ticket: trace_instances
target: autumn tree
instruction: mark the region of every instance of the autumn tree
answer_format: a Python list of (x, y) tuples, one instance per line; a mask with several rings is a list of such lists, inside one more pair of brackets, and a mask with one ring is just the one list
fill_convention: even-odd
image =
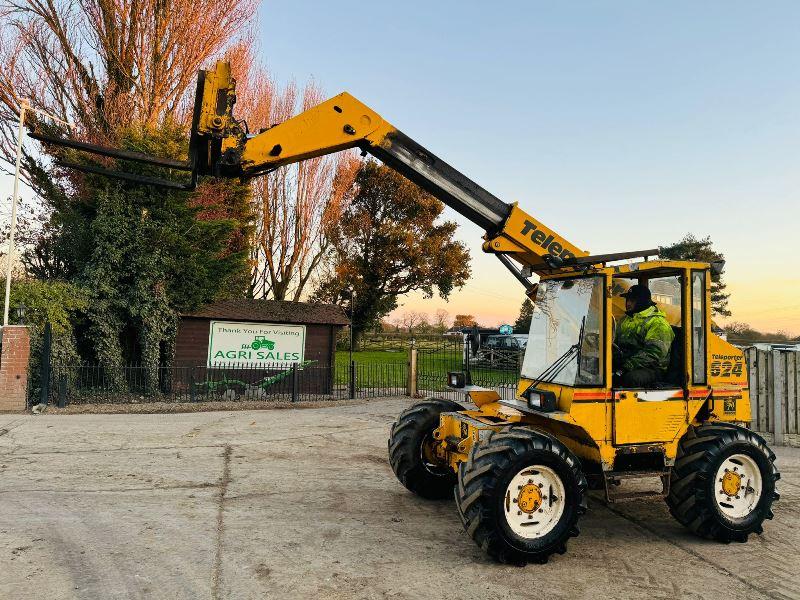
[(474, 327), (478, 325), (478, 324), (474, 316), (469, 314), (457, 314), (454, 319), (453, 326), (454, 329), (461, 329), (467, 327)]
[(413, 291), (422, 291), (427, 298), (436, 293), (445, 300), (452, 291), (466, 283), (470, 273), (468, 250), (453, 237), (457, 226), (454, 222), (440, 221), (443, 204), (392, 169), (368, 160), (360, 168), (351, 187), (345, 195), (342, 215), (331, 231), (331, 240), (334, 256), (334, 276), (318, 286), (315, 297), (337, 303), (345, 291), (352, 290), (356, 293), (353, 318), (354, 335), (357, 339), (365, 329), (378, 323), (382, 317), (397, 307), (399, 297)]
[[(75, 126), (70, 131), (57, 121), (30, 119), (43, 133), (58, 136), (69, 135), (86, 141), (185, 160), (188, 124), (198, 69), (221, 57), (249, 57), (250, 27), (258, 0), (177, 0), (170, 2), (147, 0), (108, 2), (97, 0), (0, 0), (0, 59), (5, 67), (0, 72), (0, 157), (8, 162), (15, 149), (16, 121), (22, 99)], [(23, 174), (45, 216), (25, 262), (37, 276), (70, 280), (88, 291), (86, 326), (95, 355), (109, 375), (122, 383), (123, 334), (140, 346), (142, 363), (149, 368), (148, 385), (157, 384), (157, 365), (169, 351), (177, 312), (224, 294), (247, 291), (248, 188), (231, 182), (220, 185), (203, 182), (195, 194), (172, 192), (89, 176), (52, 166), (53, 158), (84, 162), (90, 159), (71, 150), (44, 145), (38, 153), (25, 148)], [(164, 175), (156, 169), (132, 163), (113, 164), (111, 159), (98, 159), (100, 165), (152, 176)]]
[[(699, 239), (692, 234), (687, 234), (680, 240), (670, 245), (661, 247), (659, 253), (660, 258), (671, 260), (683, 260), (705, 262), (710, 263), (724, 260), (724, 255), (714, 249), (710, 237)], [(728, 307), (729, 294), (725, 293), (726, 285), (722, 279), (722, 273), (711, 271), (711, 297), (712, 313), (718, 316), (726, 317), (732, 314)]]
[(534, 306), (530, 298), (526, 297), (521, 306), (519, 315), (514, 324), (514, 329), (515, 333), (528, 333), (530, 329), (533, 313)]
[[(253, 180), (253, 205), (255, 213), (255, 232), (251, 254), (253, 294), (258, 297), (269, 297), (274, 299), (299, 301), (304, 291), (326, 257), (330, 246), (329, 230), (341, 217), (343, 195), (352, 185), (359, 162), (351, 153), (314, 158), (292, 165), (281, 167), (266, 175)], [(278, 92), (273, 82), (262, 74), (255, 79), (253, 88), (260, 91), (254, 101), (248, 102), (247, 119), (255, 127), (264, 127), (287, 120), (298, 113), (322, 102), (324, 98), (320, 90), (311, 82), (300, 93), (294, 83)]]
[(8, 160), (16, 147), (14, 125), (22, 99), (28, 99), (33, 106), (77, 125), (79, 133), (91, 141), (115, 143), (121, 127), (137, 122), (153, 128), (167, 119), (184, 123), (189, 117), (197, 71), (216, 58), (250, 41), (250, 24), (258, 4), (257, 0), (124, 0), (117, 2), (96, 0), (0, 0), (0, 59), (4, 66), (0, 74), (0, 132), (4, 157)]

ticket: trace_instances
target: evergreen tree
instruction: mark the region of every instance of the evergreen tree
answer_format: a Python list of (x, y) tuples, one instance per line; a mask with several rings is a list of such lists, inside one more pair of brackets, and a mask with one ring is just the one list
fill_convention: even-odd
[[(53, 185), (39, 190), (52, 215), (44, 234), (30, 250), (34, 256), (49, 256), (53, 262), (42, 269), (77, 283), (88, 292), (86, 337), (94, 359), (102, 365), (115, 388), (124, 389), (123, 364), (134, 360), (147, 367), (148, 387), (156, 389), (158, 365), (170, 362), (178, 314), (220, 298), (247, 295), (249, 283), (248, 255), (249, 217), (248, 188), (234, 182), (204, 184), (193, 193), (134, 184), (92, 175), (75, 175), (73, 190)], [(177, 157), (187, 142), (179, 127), (164, 125), (158, 128), (133, 128), (121, 135), (123, 148), (160, 156)], [(116, 166), (121, 170), (151, 176), (164, 176), (156, 168), (125, 162)]]
[[(686, 234), (680, 241), (660, 248), (659, 256), (664, 259), (675, 260), (684, 260), (706, 262), (724, 261), (724, 255), (714, 249), (710, 237), (699, 239), (692, 234)], [(724, 317), (731, 316), (731, 312), (727, 307), (730, 294), (725, 293), (726, 285), (723, 281), (721, 273), (711, 272), (711, 302), (713, 314)]]
[(521, 306), (519, 315), (514, 324), (514, 333), (528, 333), (530, 329), (534, 306), (530, 298), (526, 297)]
[[(42, 279), (70, 281), (88, 289), (87, 322), (91, 350), (106, 368), (106, 375), (122, 383), (120, 365), (133, 354), (148, 366), (152, 384), (159, 360), (168, 356), (177, 313), (221, 296), (245, 294), (250, 289), (247, 257), (250, 241), (249, 190), (234, 183), (204, 183), (194, 194), (103, 179), (58, 167), (59, 160), (83, 164), (89, 159), (83, 153), (44, 143), (32, 155), (23, 149), (22, 177), (34, 189), (40, 209), (34, 240), (20, 240), (29, 250), (24, 259), (29, 274)], [(185, 160), (190, 113), (198, 68), (224, 57), (231, 61), (241, 99), (263, 101), (265, 87), (250, 88), (253, 61), (252, 24), (258, 2), (247, 0), (218, 0), (208, 7), (176, 0), (169, 2), (22, 2), (5, 5), (0, 23), (0, 52), (5, 60), (0, 75), (0, 140), (15, 141), (20, 99), (27, 98), (39, 112), (27, 112), (27, 126), (52, 137), (76, 137), (85, 142)], [(164, 169), (94, 156), (92, 165), (146, 175), (165, 176)], [(0, 144), (0, 163), (14, 164), (14, 143)], [(125, 354), (121, 338), (136, 340), (139, 348)]]

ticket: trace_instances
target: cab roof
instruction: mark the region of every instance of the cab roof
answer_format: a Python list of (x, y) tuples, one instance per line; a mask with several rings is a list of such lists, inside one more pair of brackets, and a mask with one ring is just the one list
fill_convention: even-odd
[(710, 264), (705, 262), (669, 260), (649, 260), (617, 265), (593, 267), (588, 269), (566, 268), (555, 270), (550, 273), (541, 276), (541, 280), (602, 273), (607, 273), (617, 276), (635, 276), (639, 275), (651, 277), (674, 275), (676, 271), (691, 270), (710, 270)]

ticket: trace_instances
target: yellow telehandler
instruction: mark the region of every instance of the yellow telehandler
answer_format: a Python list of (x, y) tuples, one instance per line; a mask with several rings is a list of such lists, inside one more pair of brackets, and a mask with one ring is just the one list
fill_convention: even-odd
[[(356, 147), (395, 169), (485, 230), (482, 251), (495, 254), (525, 288), (535, 307), (516, 394), (507, 400), (495, 390), (472, 385), (469, 372), (449, 373), (448, 385), (471, 401), (475, 409), (444, 399), (429, 399), (411, 406), (394, 422), (388, 442), (390, 464), (400, 482), (413, 493), (429, 499), (454, 498), (467, 534), (493, 559), (514, 564), (546, 561), (551, 554), (565, 552), (568, 539), (578, 534), (578, 520), (587, 509), (586, 489), (604, 490), (608, 502), (655, 495), (664, 497), (673, 517), (696, 534), (723, 542), (745, 542), (751, 533), (761, 534), (763, 521), (772, 518), (772, 503), (777, 500), (775, 456), (761, 437), (747, 428), (751, 418), (747, 370), (742, 352), (711, 332), (711, 271), (722, 266), (688, 261), (648, 260), (658, 249), (591, 256), (515, 205), (501, 201), (391, 125), (347, 92), (253, 136), (248, 134), (245, 122), (234, 119), (235, 87), (228, 64), (221, 62), (199, 75), (188, 164), (38, 135), (43, 142), (192, 172), (192, 181), (182, 184), (73, 164), (66, 165), (146, 184), (191, 188), (199, 175), (247, 178), (302, 160)], [(647, 388), (632, 389), (620, 386), (613, 358), (615, 330), (626, 309), (621, 294), (634, 284), (647, 287), (669, 321), (674, 334), (665, 375)], [(661, 483), (656, 490), (623, 491), (622, 481), (648, 478)]]

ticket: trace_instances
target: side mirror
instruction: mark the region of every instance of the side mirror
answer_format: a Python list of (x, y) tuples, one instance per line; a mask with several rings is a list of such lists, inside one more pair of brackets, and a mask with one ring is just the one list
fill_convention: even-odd
[(713, 275), (720, 275), (724, 270), (725, 264), (725, 260), (721, 260), (717, 261), (710, 262), (710, 269)]

